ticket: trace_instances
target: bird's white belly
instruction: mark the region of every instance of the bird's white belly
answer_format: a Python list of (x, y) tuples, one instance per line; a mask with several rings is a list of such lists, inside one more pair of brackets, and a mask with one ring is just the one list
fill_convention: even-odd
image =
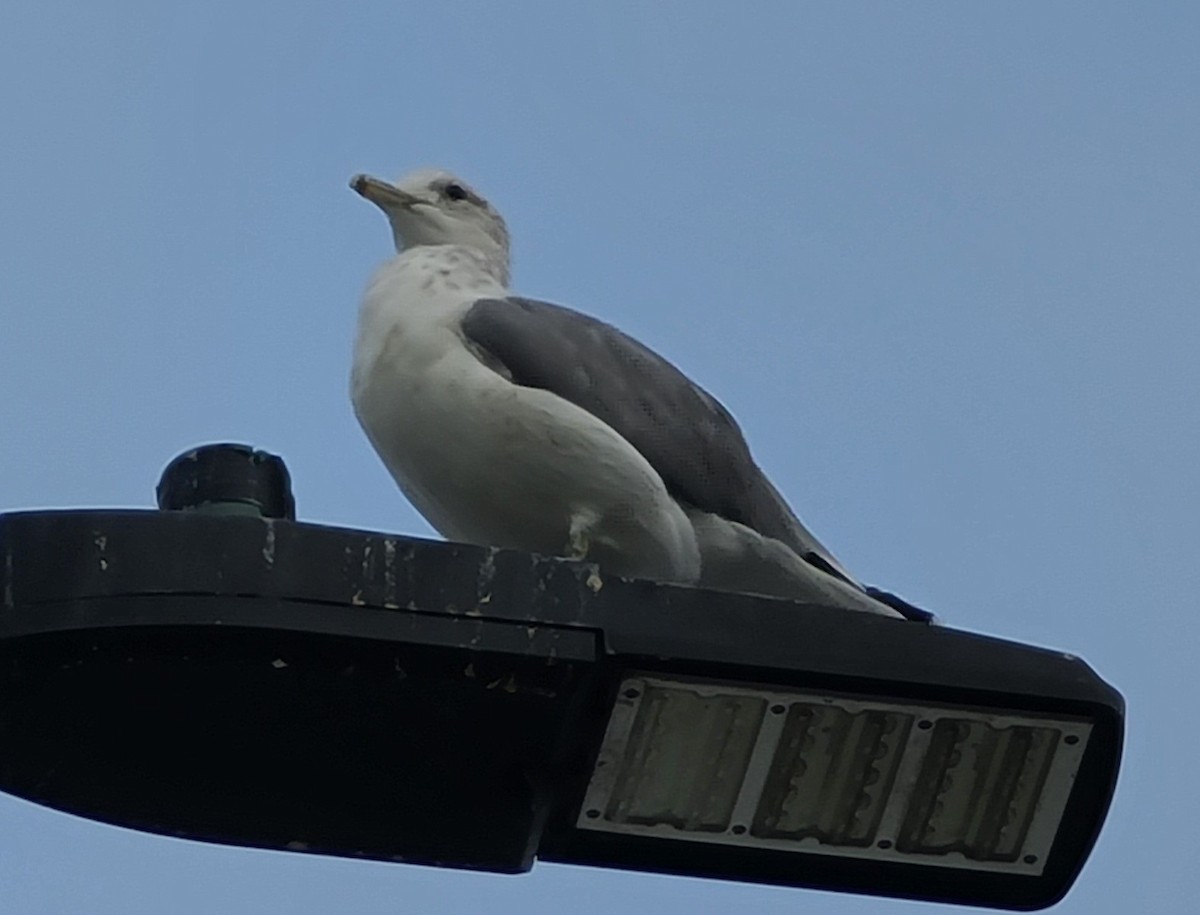
[(451, 539), (562, 556), (583, 551), (614, 573), (689, 583), (699, 578), (699, 553), (691, 524), (648, 462), (612, 429), (587, 412), (546, 391), (514, 385), (479, 362), (449, 326), (395, 329), (369, 367), (360, 366), (354, 392), (355, 412), (383, 461), (412, 503), (442, 534)]

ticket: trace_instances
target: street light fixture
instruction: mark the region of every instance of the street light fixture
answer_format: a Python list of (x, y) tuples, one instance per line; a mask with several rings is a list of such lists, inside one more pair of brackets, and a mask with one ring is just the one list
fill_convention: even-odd
[(210, 446), (178, 457), (159, 483), (160, 510), (26, 512), (0, 516), (0, 789), (54, 807), (139, 829), (235, 844), (514, 872), (547, 860), (1019, 909), (1045, 908), (1067, 893), (1094, 844), (1111, 800), (1122, 749), (1122, 698), (1077, 657), (938, 627), (764, 598), (610, 578), (590, 564), (296, 522), (286, 470), (277, 458), (237, 446)]

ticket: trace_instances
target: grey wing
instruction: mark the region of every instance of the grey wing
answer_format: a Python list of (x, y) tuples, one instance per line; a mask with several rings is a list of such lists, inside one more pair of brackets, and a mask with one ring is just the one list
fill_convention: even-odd
[(780, 541), (814, 565), (861, 587), (802, 524), (755, 462), (738, 424), (721, 404), (668, 361), (634, 339), (602, 321), (556, 305), (518, 297), (477, 300), (462, 320), (463, 335), (484, 363), (517, 384), (549, 390), (596, 416), (632, 444), (656, 470), (673, 497), (695, 508), (737, 522)]

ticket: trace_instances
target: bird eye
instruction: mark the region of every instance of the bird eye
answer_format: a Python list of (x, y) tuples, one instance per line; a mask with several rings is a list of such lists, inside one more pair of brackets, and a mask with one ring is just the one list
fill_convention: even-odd
[(450, 183), (445, 187), (444, 192), (447, 197), (451, 200), (458, 201), (467, 199), (468, 193), (462, 185), (455, 183)]

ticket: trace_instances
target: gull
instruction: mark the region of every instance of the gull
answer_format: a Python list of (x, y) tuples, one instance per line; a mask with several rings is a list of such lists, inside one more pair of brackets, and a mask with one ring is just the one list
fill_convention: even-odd
[(351, 376), (351, 397), (356, 416), (378, 455), (412, 505), (448, 540), (593, 561), (601, 571), (620, 576), (762, 595), (895, 617), (929, 618), (897, 597), (860, 584), (806, 528), (755, 462), (738, 424), (722, 404), (660, 355), (607, 323), (574, 310), (510, 293), (509, 233), (501, 214), (471, 186), (448, 171), (425, 169), (392, 183), (364, 174), (350, 179), (353, 190), (382, 209), (390, 224), (397, 254), (374, 271), (360, 307)]

